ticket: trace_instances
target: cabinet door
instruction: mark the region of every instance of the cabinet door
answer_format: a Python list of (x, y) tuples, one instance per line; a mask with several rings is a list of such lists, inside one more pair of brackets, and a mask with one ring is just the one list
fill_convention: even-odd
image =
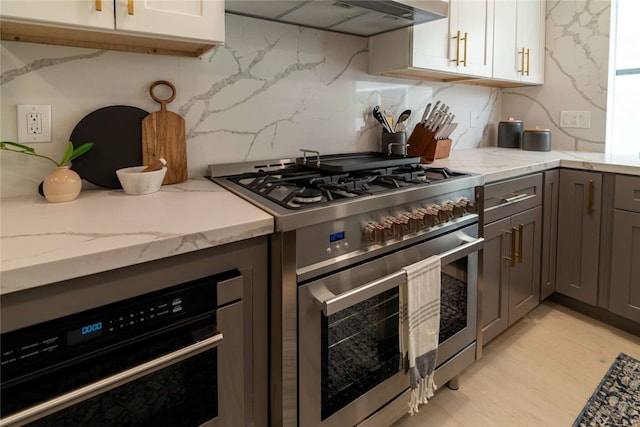
[(508, 324), (508, 289), (510, 268), (511, 244), (511, 238), (510, 217), (489, 224), (484, 227), (484, 235), (485, 241), (482, 253), (482, 282), (481, 299), (483, 335), (483, 344), (487, 343), (507, 328)]
[(545, 9), (545, 2), (541, 0), (495, 0), (495, 20), (493, 62), (493, 77), (508, 80), (532, 83), (543, 83), (544, 73)]
[(556, 285), (556, 291), (568, 296), (593, 305), (597, 305), (599, 248), (600, 238), (600, 218), (602, 177), (599, 173), (564, 170), (560, 170), (558, 233)]
[(518, 31), (517, 35), (519, 42), (518, 50), (524, 49), (526, 72), (522, 74), (521, 81), (529, 83), (543, 83), (544, 79), (545, 31), (545, 2), (541, 0), (518, 0)]
[(640, 213), (631, 212), (615, 209), (614, 214), (612, 259), (611, 260), (611, 280), (609, 302), (609, 310), (613, 312), (636, 322), (640, 322)]
[(206, 41), (224, 41), (224, 0), (193, 0), (189, 1), (145, 0), (116, 0), (116, 30), (137, 33), (194, 39)]
[(543, 211), (542, 251), (541, 264), (541, 283), (540, 300), (545, 299), (555, 291), (556, 287), (556, 261), (557, 253), (556, 249), (557, 239), (558, 204), (559, 182), (559, 172), (556, 170), (544, 172)]
[(539, 206), (533, 209), (511, 216), (512, 238), (516, 237), (516, 262), (510, 273), (508, 302), (509, 306), (508, 312), (509, 326), (510, 326), (539, 304), (540, 288), (540, 249), (541, 235), (542, 207)]
[(413, 27), (412, 52), (412, 66), (417, 68), (458, 73), (476, 76), (491, 77), (492, 69), (493, 33), (493, 0), (475, 0), (471, 2), (462, 0), (450, 0), (449, 5), (449, 18), (423, 24)]
[(472, 1), (458, 0), (451, 0), (450, 7), (453, 17), (457, 17), (457, 25), (452, 27), (451, 35), (454, 49), (452, 59), (456, 58), (456, 46), (457, 40), (452, 38), (459, 32), (466, 40), (460, 40), (460, 59), (466, 59), (465, 63), (460, 65), (457, 70), (459, 73), (477, 76), (492, 77), (493, 45), (494, 7), (494, 0), (476, 0)]
[(493, 77), (508, 80), (520, 80), (518, 50), (519, 42), (517, 38), (517, 0), (495, 0), (494, 12), (496, 27), (495, 25), (494, 38), (493, 63)]
[(114, 30), (114, 0), (96, 0), (92, 1), (82, 0), (51, 1), (44, 0), (3, 0), (0, 12), (3, 19), (18, 19), (22, 21), (28, 21), (58, 24), (107, 29)]

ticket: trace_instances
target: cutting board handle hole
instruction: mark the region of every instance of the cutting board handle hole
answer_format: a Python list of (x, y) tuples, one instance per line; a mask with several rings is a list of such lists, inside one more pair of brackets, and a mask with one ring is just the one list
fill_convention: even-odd
[[(176, 89), (174, 85), (169, 81), (161, 80), (162, 81), (157, 81), (152, 84), (150, 88), (150, 94), (153, 100), (161, 104), (163, 111), (166, 107), (166, 105), (174, 100), (176, 95)], [(170, 98), (164, 99), (157, 97), (154, 93), (155, 88), (161, 85), (167, 86), (171, 89), (171, 93)]]

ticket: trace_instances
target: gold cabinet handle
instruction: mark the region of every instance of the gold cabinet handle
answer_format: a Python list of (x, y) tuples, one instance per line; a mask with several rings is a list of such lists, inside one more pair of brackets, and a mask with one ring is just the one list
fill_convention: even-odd
[(467, 51), (468, 37), (468, 33), (465, 32), (465, 35), (463, 39), (464, 41), (464, 47), (463, 60), (462, 62), (465, 67), (467, 66)]
[(526, 74), (528, 77), (530, 74), (530, 50), (528, 47), (526, 50), (527, 61)]
[(130, 15), (134, 15), (134, 0), (128, 0), (128, 14)]
[(455, 36), (451, 38), (456, 39), (456, 57), (453, 61), (452, 59), (451, 62), (455, 62), (457, 67), (458, 66), (460, 65), (460, 47), (461, 35), (461, 31), (458, 30), (456, 36)]
[(593, 180), (589, 180), (588, 187), (588, 204), (587, 211), (588, 215), (592, 215), (593, 214), (594, 204), (594, 182)]
[(520, 72), (523, 76), (525, 72), (525, 49), (523, 46), (522, 50), (518, 51), (518, 55), (521, 55), (521, 69), (518, 70), (519, 74)]
[(517, 253), (518, 262), (521, 263), (523, 262), (523, 224), (520, 224), (518, 228), (518, 236), (519, 240), (518, 245), (518, 255)]
[(101, 12), (102, 10), (102, 0), (95, 0), (95, 10)]
[(516, 227), (512, 227), (511, 231), (506, 231), (506, 234), (510, 234), (511, 240), (510, 257), (505, 257), (505, 259), (510, 261), (510, 265), (512, 268), (515, 267), (516, 259), (516, 235), (517, 229)]

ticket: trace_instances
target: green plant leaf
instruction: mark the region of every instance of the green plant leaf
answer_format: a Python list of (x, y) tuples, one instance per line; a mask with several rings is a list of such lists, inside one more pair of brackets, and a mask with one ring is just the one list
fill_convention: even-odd
[(34, 153), (35, 149), (31, 147), (21, 144), (8, 141), (4, 141), (0, 142), (0, 148), (6, 149), (6, 145), (8, 145), (16, 147), (21, 149), (24, 151)]
[(68, 161), (74, 160), (76, 158), (90, 150), (93, 146), (95, 144), (91, 143), (86, 143), (74, 149)]
[(69, 162), (74, 150), (74, 149), (73, 145), (71, 141), (69, 141), (66, 147), (66, 149), (64, 155), (59, 163), (59, 167)]

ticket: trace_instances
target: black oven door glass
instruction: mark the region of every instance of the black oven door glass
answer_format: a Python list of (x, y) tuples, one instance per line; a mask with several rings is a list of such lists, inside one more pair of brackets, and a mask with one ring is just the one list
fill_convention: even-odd
[(397, 373), (399, 369), (400, 357), (398, 329), (399, 291), (397, 287), (329, 316), (321, 315), (322, 339), (322, 419), (325, 419)]
[(467, 309), (468, 305), (467, 286), (468, 277), (467, 272), (467, 256), (461, 259), (442, 267), (441, 280), (441, 303), (439, 337), (439, 343), (441, 344), (463, 330), (467, 327)]
[[(197, 426), (218, 416), (217, 349), (213, 348), (188, 358), (33, 422), (29, 426), (135, 427), (150, 426)], [(193, 329), (187, 326), (144, 340), (131, 343), (126, 347), (108, 351), (94, 357), (90, 357), (66, 367), (2, 389), (2, 411), (10, 414), (121, 371), (193, 343)]]

